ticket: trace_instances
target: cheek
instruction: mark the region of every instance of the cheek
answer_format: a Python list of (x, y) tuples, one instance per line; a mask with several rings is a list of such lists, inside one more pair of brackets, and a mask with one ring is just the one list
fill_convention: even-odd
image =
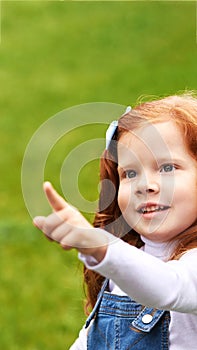
[[(175, 209), (179, 210), (179, 217), (183, 216), (184, 217), (184, 221), (188, 220), (189, 221), (195, 221), (195, 220), (197, 216), (197, 190), (196, 181), (193, 179), (188, 177), (183, 181), (176, 184), (175, 187), (173, 195), (173, 205)], [(189, 189), (188, 187), (187, 183), (188, 185), (189, 183)]]
[(191, 177), (187, 177), (180, 181), (175, 182), (174, 190), (173, 192), (173, 196), (174, 200), (183, 202), (183, 206), (185, 202), (186, 203), (194, 206), (197, 207), (197, 184), (196, 180)]
[(121, 211), (124, 212), (127, 208), (129, 204), (131, 201), (131, 192), (129, 186), (123, 185), (120, 184), (119, 188), (118, 197), (118, 204)]

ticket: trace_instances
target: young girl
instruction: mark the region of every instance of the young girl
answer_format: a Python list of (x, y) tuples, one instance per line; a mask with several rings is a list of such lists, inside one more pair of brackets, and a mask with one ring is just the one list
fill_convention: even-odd
[[(176, 350), (197, 349), (197, 177), (197, 99), (191, 95), (169, 97), (139, 105), (132, 110), (128, 109), (118, 121), (111, 124), (107, 134), (107, 147), (101, 159), (101, 188), (98, 211), (95, 217), (94, 229), (77, 210), (65, 202), (47, 181), (44, 185), (45, 192), (54, 212), (47, 217), (35, 217), (34, 223), (47, 237), (58, 242), (66, 250), (76, 248), (79, 252), (79, 257), (85, 263), (84, 278), (87, 288), (87, 307), (93, 309), (80, 333), (78, 338), (70, 350), (92, 349), (97, 350), (124, 350), (128, 349), (139, 350)], [(115, 194), (112, 190), (111, 182), (115, 189)]]

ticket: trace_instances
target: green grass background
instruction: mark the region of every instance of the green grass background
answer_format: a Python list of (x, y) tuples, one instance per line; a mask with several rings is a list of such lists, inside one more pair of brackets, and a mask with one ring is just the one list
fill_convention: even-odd
[[(82, 266), (77, 262), (77, 253), (73, 251), (65, 253), (58, 246), (47, 241), (32, 225), (30, 217), (24, 203), (20, 183), (22, 161), (26, 147), (31, 137), (40, 125), (61, 110), (80, 104), (99, 101), (116, 103), (125, 105), (134, 104), (139, 96), (149, 95), (160, 96), (187, 89), (196, 89), (196, 69), (197, 55), (196, 32), (196, 2), (184, 1), (149, 1), (103, 2), (32, 1), (1, 1), (0, 81), (1, 85), (0, 102), (0, 195), (0, 306), (0, 349), (9, 350), (27, 349), (32, 350), (69, 349), (85, 319), (83, 312)], [(97, 195), (98, 161), (84, 172), (82, 183), (82, 192)], [(60, 189), (59, 178), (60, 147), (56, 152), (56, 157), (50, 157), (46, 167), (46, 176)], [(79, 140), (84, 137), (83, 131), (76, 136)], [(89, 138), (92, 130), (84, 133)]]

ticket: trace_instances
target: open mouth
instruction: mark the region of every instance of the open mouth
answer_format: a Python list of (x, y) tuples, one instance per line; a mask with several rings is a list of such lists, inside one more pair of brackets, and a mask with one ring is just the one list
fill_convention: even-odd
[(157, 205), (152, 205), (148, 206), (144, 206), (138, 209), (137, 212), (143, 214), (157, 212), (163, 211), (169, 209), (169, 206)]

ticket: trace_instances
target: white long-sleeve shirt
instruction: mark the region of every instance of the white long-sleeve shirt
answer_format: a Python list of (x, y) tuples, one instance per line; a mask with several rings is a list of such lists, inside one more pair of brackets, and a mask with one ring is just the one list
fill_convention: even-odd
[[(143, 305), (160, 309), (170, 310), (171, 314), (169, 348), (171, 350), (197, 350), (197, 249), (193, 249), (184, 254), (179, 260), (167, 261), (169, 254), (169, 245), (162, 243), (155, 243), (143, 238), (145, 246), (140, 250), (126, 243), (119, 239), (116, 239), (109, 244), (105, 258), (99, 264), (91, 257), (83, 255), (79, 256), (88, 268), (93, 270), (110, 279), (110, 292), (114, 294), (123, 295), (127, 295)], [(71, 346), (70, 350), (87, 350), (87, 330), (83, 327), (76, 342)]]

